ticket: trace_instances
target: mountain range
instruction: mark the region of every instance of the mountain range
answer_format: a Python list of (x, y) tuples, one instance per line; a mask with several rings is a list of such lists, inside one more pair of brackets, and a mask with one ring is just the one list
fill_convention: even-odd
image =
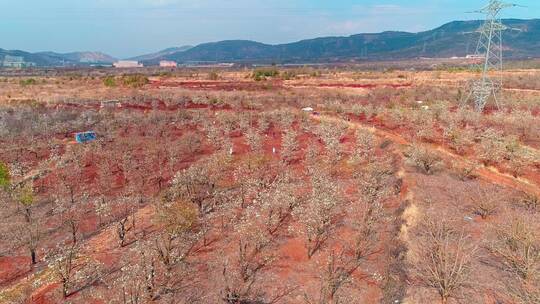
[[(283, 63), (334, 62), (376, 60), (401, 60), (425, 57), (436, 58), (461, 57), (475, 52), (478, 35), (476, 31), (481, 25), (482, 21), (454, 21), (432, 30), (415, 33), (392, 31), (352, 35), (347, 37), (325, 37), (284, 44), (271, 45), (247, 40), (230, 40), (201, 44), (194, 47), (188, 46), (165, 49), (155, 53), (129, 58), (142, 62), (146, 65), (156, 65), (161, 60), (171, 60), (180, 63), (207, 62), (264, 63)], [(540, 19), (525, 20), (517, 19), (506, 19), (502, 22), (510, 28), (504, 31), (504, 56), (508, 58), (521, 58), (540, 57)], [(49, 52), (31, 53), (20, 51), (7, 51), (0, 48), (0, 60), (4, 55), (21, 56), (26, 61), (34, 62), (38, 66), (81, 65), (92, 63), (110, 64), (115, 58), (99, 52), (83, 52), (63, 54)]]
[(154, 53), (128, 58), (128, 60), (134, 60), (143, 62), (154, 61), (158, 61), (163, 58), (167, 56), (186, 51), (194, 47), (192, 46), (184, 46), (180, 47), (173, 47), (162, 50)]
[(32, 53), (19, 50), (5, 50), (0, 48), (0, 66), (2, 66), (2, 62), (4, 61), (6, 56), (21, 57), (26, 62), (32, 63), (38, 66), (44, 67), (49, 66), (72, 66), (96, 64), (111, 64), (117, 60), (116, 58), (100, 52), (75, 52), (67, 53), (43, 52)]

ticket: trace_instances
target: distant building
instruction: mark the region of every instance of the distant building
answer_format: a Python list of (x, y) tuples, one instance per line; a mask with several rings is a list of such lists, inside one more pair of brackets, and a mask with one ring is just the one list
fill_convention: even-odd
[(119, 61), (114, 63), (113, 66), (117, 68), (139, 68), (144, 66), (143, 64), (138, 62), (139, 61), (134, 61), (122, 60), (124, 61)]
[(177, 63), (173, 61), (169, 61), (164, 60), (160, 61), (159, 66), (162, 67), (177, 67)]
[(5, 67), (20, 68), (26, 67), (35, 66), (35, 63), (31, 62), (26, 62), (23, 57), (19, 56), (16, 56), (6, 55), (3, 60), (1, 66)]
[(471, 55), (466, 55), (466, 59), (484, 59), (485, 57), (484, 55), (478, 54), (473, 54), (475, 55), (469, 54)]

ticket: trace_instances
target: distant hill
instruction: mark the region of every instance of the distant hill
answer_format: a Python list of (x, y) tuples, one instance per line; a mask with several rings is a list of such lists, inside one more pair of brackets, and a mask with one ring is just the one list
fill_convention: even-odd
[[(146, 65), (157, 65), (160, 60), (172, 60), (179, 63), (202, 62), (268, 63), (305, 63), (377, 60), (401, 60), (425, 57), (436, 58), (461, 57), (475, 52), (478, 35), (475, 31), (481, 26), (481, 21), (454, 21), (432, 30), (416, 33), (392, 31), (377, 33), (366, 33), (343, 37), (326, 37), (299, 41), (293, 43), (273, 45), (244, 40), (230, 40), (201, 44), (195, 47), (187, 46), (167, 49), (154, 53), (130, 58), (142, 62)], [(507, 19), (502, 22), (513, 29), (504, 32), (504, 57), (509, 58), (540, 58), (540, 19), (525, 20)], [(108, 64), (117, 60), (110, 56), (96, 52), (83, 52), (60, 54), (51, 52), (31, 53), (16, 50), (10, 51), (0, 49), (0, 63), (5, 55), (20, 56), (26, 61), (34, 62), (39, 66), (64, 66), (87, 65), (91, 62)]]
[(111, 64), (118, 60), (110, 55), (105, 54), (101, 52), (74, 52), (62, 54), (58, 53), (50, 52), (41, 52), (35, 54), (40, 55), (46, 55), (52, 57), (60, 58), (64, 60), (69, 62), (90, 63), (98, 63)]
[[(399, 60), (423, 57), (440, 58), (458, 56), (464, 56), (475, 52), (478, 35), (475, 31), (480, 27), (482, 21), (454, 21), (432, 30), (416, 33), (390, 31), (381, 33), (359, 34), (346, 37), (328, 37), (305, 40), (286, 44), (272, 45), (242, 40), (232, 40), (202, 44), (185, 51), (165, 55), (151, 60), (147, 64), (163, 59), (176, 61), (180, 63), (193, 62), (266, 62), (289, 63), (314, 62), (326, 62), (356, 60)], [(540, 57), (540, 19), (526, 20), (508, 19), (502, 21), (508, 26), (516, 30), (506, 30), (504, 35), (505, 56), (512, 58)]]
[(130, 58), (127, 60), (146, 61), (159, 60), (159, 59), (169, 55), (178, 53), (189, 50), (190, 49), (194, 47), (192, 46), (184, 46), (180, 47), (173, 47), (162, 50), (154, 53), (142, 55)]
[(33, 63), (37, 66), (80, 66), (94, 64), (110, 64), (118, 60), (113, 57), (100, 52), (75, 52), (62, 54), (53, 52), (45, 52), (31, 53), (19, 50), (8, 50), (0, 49), (0, 66), (6, 55), (18, 57), (22, 57), (24, 61)]

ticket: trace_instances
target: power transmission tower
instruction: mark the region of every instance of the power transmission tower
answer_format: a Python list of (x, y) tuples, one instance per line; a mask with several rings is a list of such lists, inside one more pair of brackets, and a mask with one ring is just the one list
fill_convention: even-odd
[(475, 55), (475, 59), (481, 59), (481, 62), (474, 67), (482, 71), (481, 78), (472, 82), (469, 95), (464, 102), (469, 102), (472, 98), (477, 111), (482, 112), (491, 97), (499, 108), (500, 94), (502, 90), (503, 49), (502, 40), (502, 34), (504, 30), (509, 29), (501, 23), (500, 12), (505, 8), (517, 6), (518, 5), (506, 3), (498, 0), (490, 0), (489, 4), (475, 13), (486, 14), (485, 21), (477, 31), (480, 35)]

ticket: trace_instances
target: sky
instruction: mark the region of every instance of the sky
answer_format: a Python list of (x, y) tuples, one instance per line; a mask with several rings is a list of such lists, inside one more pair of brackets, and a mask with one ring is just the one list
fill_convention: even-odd
[[(76, 51), (100, 51), (119, 58), (124, 58), (149, 53), (170, 47), (233, 39), (244, 39), (273, 44), (290, 42), (324, 36), (345, 36), (360, 33), (394, 30), (415, 32), (432, 29), (450, 21), (480, 19), (482, 15), (467, 13), (484, 6), (487, 0), (385, 0), (381, 1), (367, 0), (0, 0), (0, 48), (17, 49), (34, 52), (41, 51), (69, 52)], [(502, 17), (523, 18), (540, 18), (540, 0), (515, 0), (519, 5), (527, 6), (508, 9)]]

